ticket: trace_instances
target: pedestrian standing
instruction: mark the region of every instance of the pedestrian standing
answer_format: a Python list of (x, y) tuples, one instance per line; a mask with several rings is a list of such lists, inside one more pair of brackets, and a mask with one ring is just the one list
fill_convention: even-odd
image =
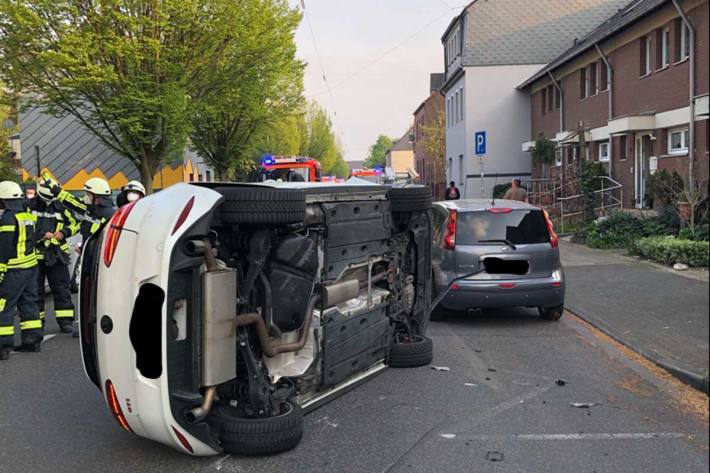
[(0, 248), (0, 360), (7, 360), (14, 345), (14, 320), (15, 310), (19, 311), (20, 318), (21, 342), (19, 349), (23, 351), (40, 352), (43, 333), (37, 302), (37, 259), (35, 251), (36, 231), (36, 218), (26, 210), (24, 196), (21, 188), (17, 183), (10, 181), (1, 181), (0, 186)]
[(67, 238), (78, 232), (79, 225), (77, 220), (69, 209), (55, 198), (50, 189), (40, 182), (37, 187), (38, 198), (31, 209), (31, 213), (37, 218), (37, 235), (38, 241), (36, 247), (38, 263), (38, 303), (41, 319), (44, 326), (45, 278), (48, 282), (53, 296), (55, 317), (62, 333), (71, 333), (74, 316), (74, 305), (71, 298), (71, 279), (69, 270), (70, 258), (70, 250)]
[(146, 193), (145, 188), (142, 183), (136, 180), (134, 180), (127, 183), (122, 189), (120, 194), (116, 198), (116, 206), (119, 208), (127, 204), (138, 200), (144, 197)]
[(456, 186), (454, 181), (451, 181), (449, 186), (446, 191), (445, 198), (447, 200), (456, 200), (460, 199), (460, 193), (457, 187)]
[(521, 188), (521, 181), (518, 179), (513, 179), (511, 184), (511, 188), (507, 190), (503, 197), (504, 200), (514, 200), (528, 203), (528, 195), (525, 189)]

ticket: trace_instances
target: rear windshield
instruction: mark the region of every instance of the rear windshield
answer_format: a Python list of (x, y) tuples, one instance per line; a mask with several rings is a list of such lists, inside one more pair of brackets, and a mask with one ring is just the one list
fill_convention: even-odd
[(494, 213), (487, 211), (459, 212), (457, 221), (456, 244), (469, 245), (478, 243), (484, 240), (507, 240), (514, 244), (525, 244), (550, 243), (550, 238), (543, 212), (539, 210), (513, 210), (507, 213)]

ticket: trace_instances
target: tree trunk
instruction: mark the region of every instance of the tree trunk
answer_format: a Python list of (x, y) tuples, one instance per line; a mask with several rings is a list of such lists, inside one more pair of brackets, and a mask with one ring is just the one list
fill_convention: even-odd
[(146, 190), (146, 195), (153, 194), (153, 166), (151, 166), (150, 161), (147, 157), (142, 157), (140, 163), (139, 170), (142, 182)]

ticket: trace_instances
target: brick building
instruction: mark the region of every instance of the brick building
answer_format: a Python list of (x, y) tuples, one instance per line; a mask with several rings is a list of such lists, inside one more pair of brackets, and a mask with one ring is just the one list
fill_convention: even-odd
[[(436, 125), (437, 120), (444, 115), (444, 97), (440, 92), (444, 77), (443, 72), (430, 75), (430, 84), (429, 97), (421, 103), (414, 113), (414, 155), (416, 170), (419, 174), (421, 183), (430, 186), (435, 200), (443, 199), (446, 186), (446, 164), (442, 156), (431, 156), (425, 149), (425, 129)], [(440, 123), (442, 138), (444, 138), (445, 128), (445, 123)], [(442, 139), (442, 153), (445, 144)]]
[[(557, 161), (549, 170), (535, 165), (534, 175), (563, 180), (578, 158), (580, 137), (585, 141), (587, 158), (601, 162), (609, 176), (623, 185), (623, 206), (642, 208), (650, 204), (646, 183), (649, 175), (657, 170), (677, 171), (687, 180), (691, 158), (695, 183), (707, 185), (710, 135), (708, 118), (710, 5), (708, 0), (635, 0), (620, 10), (521, 85), (519, 89), (529, 92), (531, 101), (531, 140), (523, 144), (523, 150), (529, 150), (540, 133), (557, 143)], [(690, 70), (694, 70), (694, 81), (690, 80)]]

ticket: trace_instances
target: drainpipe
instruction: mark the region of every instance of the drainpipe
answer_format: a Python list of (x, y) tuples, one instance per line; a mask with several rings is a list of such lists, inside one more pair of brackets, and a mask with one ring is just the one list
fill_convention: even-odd
[[(599, 55), (605, 64), (607, 69), (608, 102), (608, 121), (611, 121), (613, 118), (613, 69), (607, 57), (596, 42), (594, 45)], [(609, 177), (612, 178), (612, 164), (613, 154), (612, 157), (609, 161), (608, 172)], [(610, 151), (612, 146), (612, 140), (610, 135), (609, 143)]]
[(678, 0), (672, 0), (675, 7), (689, 32), (689, 45), (690, 47), (689, 56), (689, 131), (688, 156), (689, 160), (688, 169), (689, 173), (688, 178), (688, 190), (694, 190), (693, 168), (694, 152), (694, 141), (695, 135), (694, 131), (695, 121), (695, 31), (686, 13), (681, 7)]
[(560, 123), (560, 132), (564, 131), (564, 95), (562, 90), (559, 84), (553, 75), (549, 70), (548, 74), (553, 84), (559, 93), (560, 95), (560, 115), (559, 119)]

